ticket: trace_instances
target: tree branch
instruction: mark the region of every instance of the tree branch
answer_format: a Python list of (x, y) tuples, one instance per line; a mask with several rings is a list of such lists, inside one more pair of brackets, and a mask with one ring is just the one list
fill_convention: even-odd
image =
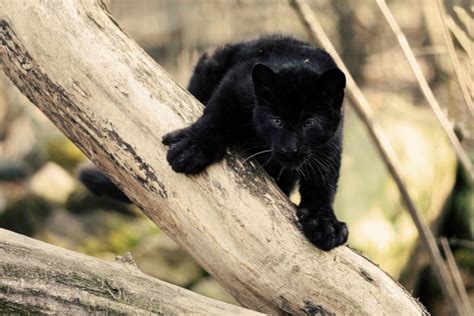
[(307, 242), (297, 227), (294, 207), (260, 168), (250, 163), (243, 166), (241, 157), (232, 153), (221, 163), (213, 165), (200, 175), (187, 176), (174, 173), (165, 161), (166, 149), (160, 142), (162, 135), (192, 122), (202, 113), (202, 106), (184, 89), (179, 86), (134, 42), (122, 32), (100, 1), (33, 1), (3, 0), (0, 5), (0, 59), (3, 70), (17, 86), (35, 104), (96, 164), (159, 226), (186, 250), (244, 306), (273, 314), (333, 314), (382, 314), (419, 315), (425, 313), (423, 307), (378, 267), (345, 246), (327, 253), (321, 252)]
[(178, 315), (189, 314), (222, 315), (263, 315), (258, 313), (202, 296), (192, 292), (148, 276), (140, 271), (129, 254), (119, 258), (114, 262), (107, 262), (41, 242), (0, 228), (0, 314), (23, 313), (32, 313), (39, 314), (48, 313), (77, 315), (94, 313), (111, 314), (151, 314)]
[(469, 89), (467, 85), (467, 81), (463, 73), (461, 68), (461, 64), (455, 49), (451, 34), (448, 28), (446, 15), (447, 15), (444, 4), (441, 0), (436, 0), (436, 4), (438, 9), (438, 13), (440, 18), (440, 23), (442, 27), (445, 40), (447, 48), (456, 76), (459, 85), (463, 96), (466, 107), (469, 111), (470, 115), (474, 117), (474, 107)]

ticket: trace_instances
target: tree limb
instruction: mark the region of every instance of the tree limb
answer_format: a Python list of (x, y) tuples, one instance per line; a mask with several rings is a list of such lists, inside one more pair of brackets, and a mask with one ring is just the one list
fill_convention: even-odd
[(0, 5), (0, 60), (4, 71), (17, 86), (37, 106), (96, 164), (159, 226), (185, 249), (243, 305), (256, 310), (276, 314), (376, 314), (420, 315), (425, 313), (423, 307), (378, 267), (347, 247), (341, 247), (328, 253), (321, 252), (304, 239), (297, 226), (294, 207), (260, 168), (250, 163), (242, 166), (242, 158), (236, 154), (228, 155), (222, 163), (215, 164), (198, 176), (187, 176), (174, 173), (165, 161), (166, 149), (160, 142), (162, 135), (192, 122), (202, 113), (202, 106), (184, 89), (178, 85), (132, 40), (121, 30), (100, 1), (33, 1), (3, 0)]
[(148, 314), (180, 315), (187, 314), (216, 315), (263, 315), (240, 307), (214, 300), (148, 276), (140, 271), (129, 254), (119, 258), (114, 262), (107, 262), (91, 257), (54, 246), (6, 230), (0, 229), (0, 314), (23, 313), (31, 313), (38, 314), (49, 313), (73, 315), (94, 313), (113, 314)]

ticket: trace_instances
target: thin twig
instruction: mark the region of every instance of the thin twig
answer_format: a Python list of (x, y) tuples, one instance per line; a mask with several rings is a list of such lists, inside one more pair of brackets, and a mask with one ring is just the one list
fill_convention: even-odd
[(474, 241), (462, 239), (454, 238), (450, 238), (449, 240), (448, 238), (449, 245), (453, 246), (457, 246), (469, 249), (474, 249)]
[(451, 36), (446, 23), (446, 14), (444, 6), (441, 2), (441, 0), (436, 0), (436, 2), (445, 40), (450, 58), (452, 62), (459, 85), (461, 89), (464, 100), (467, 108), (472, 116), (474, 116), (474, 109), (470, 93), (466, 84), (466, 81), (463, 74), (461, 70), (461, 66), (456, 52), (453, 43)]
[[(459, 22), (460, 26), (456, 25), (458, 27), (457, 30), (464, 34), (464, 38), (468, 38), (468, 34), (472, 34), (472, 25), (473, 19), (470, 13), (468, 13), (466, 9), (459, 5), (453, 5), (453, 10), (456, 15), (457, 19)], [(473, 54), (472, 45), (472, 41), (468, 40), (468, 45), (464, 46), (460, 43), (463, 47), (466, 53), (472, 58), (472, 52)], [(474, 6), (470, 6), (470, 12), (474, 11)], [(453, 34), (456, 36), (461, 34), (456, 34), (453, 30)], [(453, 23), (455, 21), (450, 17), (449, 17)]]
[(455, 23), (452, 17), (448, 16), (447, 18), (446, 16), (446, 23), (448, 28), (454, 36), (460, 45), (464, 50), (469, 58), (469, 60), (472, 60), (472, 42), (468, 35), (462, 30), (462, 28)]
[(301, 0), (290, 0), (290, 4), (295, 10), (308, 32), (313, 41), (320, 43), (333, 58), (346, 75), (348, 96), (351, 104), (362, 121), (365, 125), (379, 153), (387, 168), (397, 185), (403, 201), (413, 220), (420, 235), (423, 244), (429, 256), (434, 272), (438, 279), (443, 292), (452, 306), (456, 311), (456, 303), (459, 302), (455, 289), (442, 258), (435, 240), (425, 220), (415, 205), (410, 195), (402, 178), (398, 163), (393, 149), (385, 135), (378, 124), (374, 120), (372, 110), (370, 105), (348, 70), (341, 58), (330, 41), (321, 25), (307, 3)]
[(472, 182), (474, 180), (474, 170), (471, 162), (455, 133), (451, 124), (441, 108), (426, 80), (405, 36), (386, 3), (385, 0), (377, 0), (377, 3), (399, 43), (417, 80), (421, 89), (433, 111), (438, 120), (445, 131), (461, 164), (467, 173)]
[(440, 240), (441, 245), (444, 252), (449, 269), (453, 280), (464, 307), (466, 315), (474, 315), (474, 311), (473, 310), (463, 282), (462, 278), (447, 240), (444, 236)]

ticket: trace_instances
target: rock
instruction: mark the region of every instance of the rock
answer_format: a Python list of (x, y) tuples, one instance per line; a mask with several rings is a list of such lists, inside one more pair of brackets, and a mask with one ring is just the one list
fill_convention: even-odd
[(15, 160), (13, 161), (8, 161), (0, 160), (0, 181), (18, 181), (23, 180), (27, 177), (28, 173), (27, 167), (23, 162)]
[(75, 181), (65, 170), (55, 163), (46, 163), (37, 173), (33, 175), (30, 181), (30, 188), (33, 193), (46, 199), (53, 202), (64, 204), (68, 198), (68, 196), (75, 190)]

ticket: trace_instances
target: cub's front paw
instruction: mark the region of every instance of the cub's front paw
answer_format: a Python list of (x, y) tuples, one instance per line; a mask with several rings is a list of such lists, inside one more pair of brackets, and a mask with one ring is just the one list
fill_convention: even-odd
[(209, 165), (219, 159), (219, 155), (223, 155), (223, 151), (208, 144), (198, 142), (191, 134), (188, 129), (183, 129), (168, 134), (163, 137), (163, 144), (168, 145), (169, 147), (167, 155), (167, 161), (175, 172), (189, 174), (196, 174), (202, 171)]
[(343, 222), (338, 221), (332, 211), (311, 210), (304, 208), (299, 208), (297, 214), (302, 230), (308, 240), (319, 248), (325, 251), (328, 251), (345, 243), (348, 238), (348, 232), (347, 225)]

